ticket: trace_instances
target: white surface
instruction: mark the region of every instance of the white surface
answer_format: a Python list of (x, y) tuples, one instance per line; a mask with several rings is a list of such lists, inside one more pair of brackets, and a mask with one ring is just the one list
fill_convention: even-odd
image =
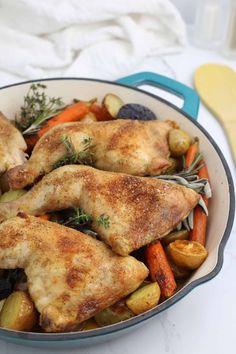
[[(235, 330), (236, 326), (236, 308), (235, 304), (236, 288), (235, 278), (236, 274), (236, 227), (233, 231), (225, 249), (225, 258), (223, 267), (219, 275), (211, 281), (196, 288), (182, 300), (166, 311), (145, 324), (140, 328), (131, 333), (103, 344), (80, 349), (60, 350), (32, 349), (0, 341), (0, 354), (11, 354), (16, 353), (21, 354), (58, 353), (73, 354), (71, 353), (90, 354), (141, 354), (145, 353), (195, 354), (220, 354), (225, 353), (230, 354), (235, 352), (236, 340)], [(221, 56), (213, 52), (202, 51), (189, 46), (181, 55), (166, 56), (163, 60), (152, 58), (147, 59), (136, 71), (141, 70), (157, 71), (173, 77), (186, 84), (191, 85), (193, 72), (201, 64), (207, 62), (226, 62), (236, 70), (236, 63), (227, 61)], [(220, 126), (205, 108), (201, 106), (199, 114), (199, 121), (210, 133), (218, 143), (234, 174), (235, 172), (226, 139)]]
[(0, 74), (4, 72), (3, 80), (9, 82), (14, 76), (16, 81), (27, 79), (58, 76), (80, 76), (113, 79), (117, 76), (126, 74), (144, 60), (147, 56), (172, 53), (181, 49), (186, 39), (186, 34), (184, 22), (178, 12), (169, 0), (121, 0), (114, 2), (107, 0), (103, 0), (102, 5), (100, 0), (60, 0), (43, 0), (39, 1), (25, 0), (14, 0), (8, 1), (0, 0), (0, 51), (5, 54), (0, 57)]

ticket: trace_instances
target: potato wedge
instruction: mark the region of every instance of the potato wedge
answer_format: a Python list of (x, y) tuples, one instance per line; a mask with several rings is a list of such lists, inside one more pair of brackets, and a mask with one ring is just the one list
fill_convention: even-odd
[(119, 302), (119, 303), (113, 305), (103, 310), (96, 315), (95, 314), (95, 319), (98, 325), (100, 326), (104, 326), (109, 325), (123, 321), (133, 317), (133, 313), (127, 308), (123, 302)]
[(14, 190), (13, 192), (13, 190), (6, 192), (5, 193), (1, 195), (0, 200), (0, 202), (8, 202), (16, 200), (26, 193), (28, 191), (21, 189), (19, 190)]
[(31, 330), (36, 323), (37, 317), (37, 313), (33, 303), (29, 296), (26, 292), (20, 291), (16, 291), (11, 294), (6, 300), (3, 305), (0, 315), (0, 327), (16, 330), (23, 331), (27, 331)]
[(175, 157), (183, 155), (186, 153), (191, 143), (191, 137), (184, 131), (180, 129), (172, 129), (169, 134), (169, 146), (171, 153), (171, 155)]
[(133, 313), (137, 315), (142, 313), (152, 308), (158, 304), (160, 298), (161, 292), (160, 288), (157, 282), (153, 282), (140, 288), (133, 293), (127, 298), (126, 303), (128, 307)]
[(194, 241), (184, 240), (176, 240), (168, 245), (168, 253), (173, 261), (177, 266), (192, 270), (193, 270), (199, 267), (207, 257), (208, 253), (204, 246), (199, 243)]
[(104, 98), (102, 104), (106, 109), (110, 115), (115, 119), (120, 109), (124, 104), (124, 103), (119, 97), (114, 94), (108, 93)]

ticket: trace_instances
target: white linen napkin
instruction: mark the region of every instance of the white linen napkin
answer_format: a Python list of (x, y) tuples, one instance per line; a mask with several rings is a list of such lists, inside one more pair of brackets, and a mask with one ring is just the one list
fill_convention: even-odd
[(120, 0), (116, 1), (104, 0), (10, 0), (0, 0), (0, 86), (15, 81), (25, 79), (62, 76), (75, 76), (114, 79), (126, 75), (135, 69), (146, 57), (169, 53), (178, 51), (185, 44), (186, 34), (184, 22), (178, 12), (169, 0)]

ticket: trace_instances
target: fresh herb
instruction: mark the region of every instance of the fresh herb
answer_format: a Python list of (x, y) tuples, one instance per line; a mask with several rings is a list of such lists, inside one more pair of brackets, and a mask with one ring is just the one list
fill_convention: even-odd
[(33, 134), (40, 130), (42, 126), (47, 120), (61, 112), (66, 107), (61, 98), (59, 97), (56, 98), (47, 96), (45, 93), (46, 85), (40, 83), (36, 83), (31, 85), (27, 94), (24, 98), (24, 105), (20, 108), (20, 112), (18, 116), (16, 116), (16, 125), (19, 129), (24, 135), (28, 135)]
[[(154, 176), (153, 178), (164, 180), (185, 186), (186, 187), (192, 189), (196, 192), (206, 196), (207, 199), (212, 197), (212, 193), (211, 188), (208, 179), (202, 178), (200, 179), (197, 173), (204, 164), (199, 165), (199, 163), (203, 157), (201, 153), (198, 153), (196, 157), (190, 167), (186, 169), (185, 164), (185, 160), (183, 160), (183, 169), (179, 172), (172, 175), (166, 175)], [(181, 228), (183, 224), (187, 230), (193, 229), (193, 215), (191, 212), (179, 225), (177, 228)], [(201, 197), (198, 203), (206, 214), (208, 216), (208, 210), (206, 205), (202, 197)]]
[(64, 220), (63, 225), (74, 228), (81, 228), (81, 226), (83, 226), (91, 224), (92, 220), (92, 216), (84, 211), (82, 208), (74, 208), (72, 212), (71, 216), (69, 216), (67, 220)]
[(188, 169), (185, 168), (185, 164), (183, 170), (179, 172), (172, 175), (166, 175), (154, 176), (154, 178), (160, 179), (179, 184), (192, 189), (196, 191), (198, 193), (200, 193), (206, 196), (206, 198), (211, 198), (212, 194), (211, 188), (208, 180), (204, 178), (200, 179), (197, 173), (199, 170), (203, 165), (198, 166), (199, 163), (202, 159), (202, 154), (199, 153), (191, 165)]
[[(193, 210), (191, 210), (191, 211), (186, 218), (181, 221), (177, 226), (177, 230), (181, 230), (184, 225), (184, 228), (188, 230), (188, 231), (192, 230), (194, 225), (193, 224)], [(198, 203), (199, 206), (203, 209), (204, 213), (208, 216), (208, 210), (206, 205), (202, 197), (200, 197), (200, 199)]]
[(97, 220), (97, 222), (99, 225), (103, 225), (105, 229), (108, 229), (110, 226), (110, 219), (108, 215), (104, 214), (103, 214), (99, 216)]
[(64, 146), (66, 150), (66, 155), (57, 161), (54, 165), (54, 169), (66, 165), (74, 164), (93, 165), (94, 161), (93, 156), (93, 150), (94, 146), (92, 143), (92, 139), (93, 138), (89, 137), (84, 138), (82, 142), (83, 148), (80, 152), (76, 152), (74, 145), (72, 143), (70, 138), (66, 136), (62, 136), (61, 138), (61, 142)]
[(69, 208), (71, 209), (60, 210), (62, 211), (52, 212), (51, 215), (50, 220), (52, 221), (68, 227), (73, 228), (91, 236), (95, 238), (97, 238), (98, 234), (92, 230), (91, 231), (92, 217), (89, 213), (87, 213), (81, 208)]

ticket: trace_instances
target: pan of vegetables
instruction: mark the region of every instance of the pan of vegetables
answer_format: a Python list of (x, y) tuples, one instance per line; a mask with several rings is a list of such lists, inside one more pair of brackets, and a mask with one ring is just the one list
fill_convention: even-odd
[[(146, 72), (132, 75), (114, 82), (81, 78), (60, 78), (29, 81), (0, 88), (0, 201), (0, 228), (1, 232), (0, 253), (0, 339), (28, 345), (58, 347), (78, 346), (104, 341), (129, 330), (164, 311), (185, 296), (197, 286), (215, 277), (222, 267), (224, 247), (230, 235), (234, 217), (235, 201), (232, 177), (226, 162), (217, 144), (197, 121), (199, 98), (194, 90), (176, 81), (154, 73)], [(71, 233), (71, 238), (84, 234), (89, 246), (93, 244), (104, 252), (104, 262), (113, 256), (119, 263), (121, 259), (133, 262), (139, 271), (135, 286), (129, 287), (125, 268), (121, 284), (127, 282), (127, 289), (116, 290), (112, 279), (110, 286), (111, 295), (101, 282), (99, 292), (104, 291), (102, 303), (85, 300), (86, 315), (79, 311), (72, 325), (53, 325), (49, 314), (43, 316), (42, 301), (46, 301), (47, 293), (40, 302), (33, 289), (34, 283), (31, 271), (23, 266), (15, 266), (13, 261), (6, 262), (8, 249), (5, 241), (11, 220), (22, 223), (27, 235), (27, 221), (46, 229)], [(127, 186), (133, 180), (145, 189), (157, 185), (164, 186), (159, 198), (160, 204), (155, 214), (162, 230), (147, 229), (142, 219), (138, 225), (141, 235), (133, 241), (127, 238), (122, 248), (119, 240), (109, 238), (115, 223), (108, 211), (96, 215), (95, 207), (86, 208), (86, 203), (75, 203), (71, 195), (63, 203), (59, 200), (54, 205), (51, 198), (47, 203), (40, 193), (44, 186), (51, 189), (60, 172), (76, 171), (82, 165), (86, 172), (98, 177), (98, 182), (93, 180), (94, 202), (98, 208), (101, 188), (99, 173), (105, 178), (115, 178), (116, 172), (122, 181), (125, 195)], [(134, 158), (128, 160), (130, 151), (126, 150), (131, 135), (127, 135), (127, 143), (123, 135), (135, 126), (140, 130), (136, 132), (137, 141), (130, 142), (131, 156), (142, 138), (143, 130), (152, 126), (154, 121), (162, 122), (160, 140), (152, 145), (151, 139), (155, 139), (155, 127), (151, 128), (144, 143)], [(143, 85), (160, 88), (182, 98), (184, 107), (178, 108), (163, 98), (141, 89)], [(185, 197), (187, 208), (180, 217), (172, 198), (162, 201), (168, 188), (181, 192)], [(116, 181), (117, 190), (112, 189), (113, 197), (119, 194), (120, 209), (128, 207)], [(110, 151), (117, 145), (122, 155), (117, 163)], [(40, 194), (40, 207), (30, 207), (31, 200), (36, 197)], [(66, 305), (72, 300), (64, 294), (63, 303), (59, 309), (62, 314)], [(146, 158), (145, 167), (142, 153), (153, 154), (151, 161), (155, 161), (155, 166)], [(117, 208), (116, 217), (119, 225), (125, 223)], [(32, 160), (41, 166), (38, 172), (32, 171)], [(111, 130), (114, 135), (109, 144), (104, 143)], [(8, 134), (6, 116), (14, 130)], [(159, 149), (159, 157), (149, 149), (153, 146)], [(135, 198), (136, 205), (146, 211), (140, 200)], [(87, 137), (77, 137), (83, 127)], [(53, 287), (60, 277), (55, 275), (52, 291), (60, 291)], [(73, 273), (69, 282), (79, 281)], [(146, 213), (146, 221), (154, 225), (154, 220), (149, 220)], [(108, 272), (108, 278), (113, 279), (113, 274)], [(14, 146), (15, 135), (9, 134), (19, 134)], [(130, 199), (131, 211), (134, 196)], [(40, 152), (48, 154), (47, 160)], [(74, 129), (72, 136), (68, 131)], [(70, 291), (75, 291), (72, 284)], [(152, 203), (148, 207), (152, 211)]]

